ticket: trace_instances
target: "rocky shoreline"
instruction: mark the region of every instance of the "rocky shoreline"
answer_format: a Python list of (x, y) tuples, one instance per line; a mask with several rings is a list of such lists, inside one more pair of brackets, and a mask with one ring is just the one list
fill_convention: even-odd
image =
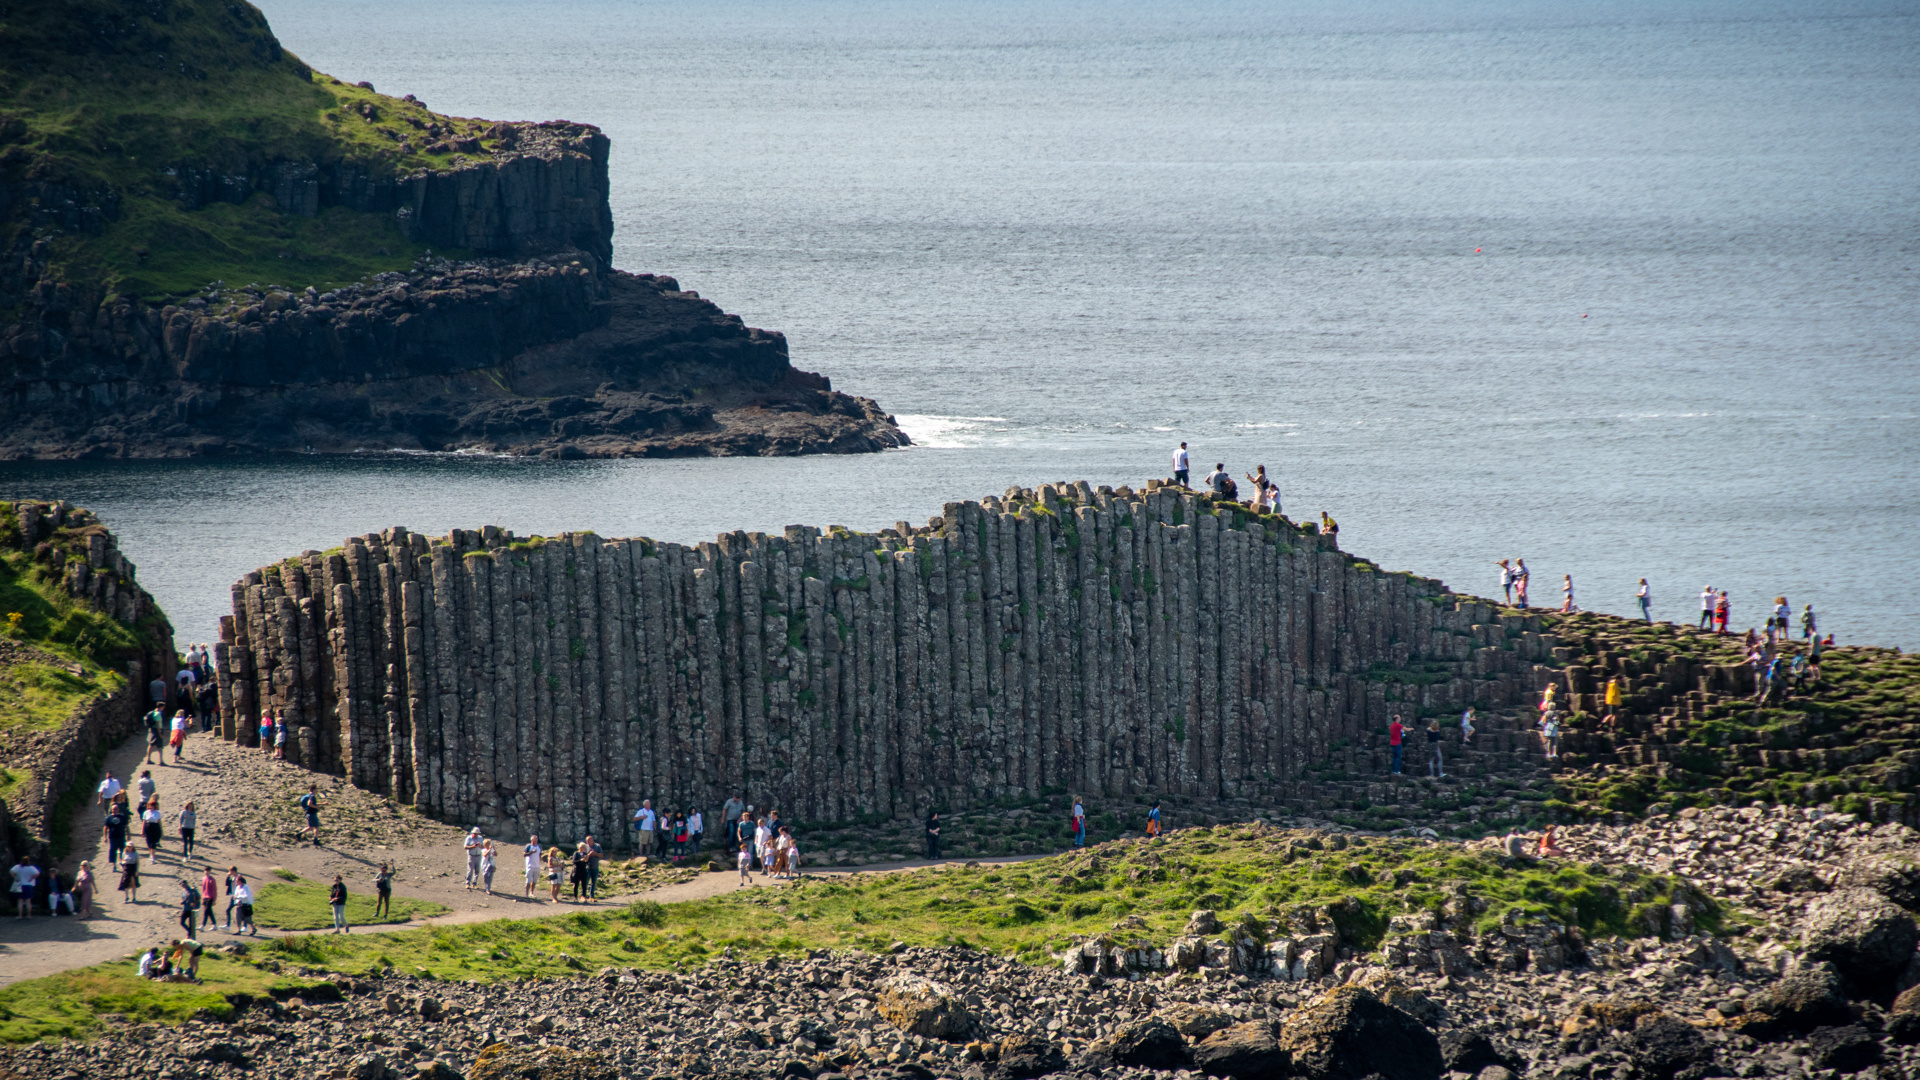
[[(730, 949), (705, 966), (666, 971), (611, 967), (577, 978), (488, 984), (440, 981), (387, 968), (352, 974), (315, 969), (301, 941), (252, 949), (254, 963), (313, 982), (263, 1000), (240, 1000), (230, 1021), (204, 1015), (176, 1028), (118, 1023), (96, 1040), (0, 1049), (0, 1077), (305, 1075), (360, 1080), (419, 1078), (888, 1077), (1023, 1080), (1041, 1076), (1184, 1080), (1200, 1075), (1311, 1080), (1515, 1080), (1670, 1080), (1725, 1076), (1826, 1080), (1837, 1076), (1906, 1077), (1920, 1067), (1920, 964), (1915, 958), (1916, 834), (1834, 813), (1757, 808), (1686, 813), (1641, 824), (1578, 829), (1566, 840), (1570, 857), (1609, 861), (1625, 881), (1635, 872), (1695, 871), (1694, 892), (1644, 937), (1586, 940), (1577, 928), (1517, 920), (1477, 929), (1466, 895), (1421, 918), (1396, 918), (1377, 948), (1362, 952), (1338, 933), (1307, 943), (1298, 924), (1194, 911), (1188, 930), (1137, 967), (1107, 945), (1127, 933), (1127, 920), (1037, 968), (962, 946), (737, 958)], [(1280, 976), (1264, 961), (1284, 938), (1326, 962)], [(1716, 910), (1719, 935), (1705, 933), (1694, 918)]]

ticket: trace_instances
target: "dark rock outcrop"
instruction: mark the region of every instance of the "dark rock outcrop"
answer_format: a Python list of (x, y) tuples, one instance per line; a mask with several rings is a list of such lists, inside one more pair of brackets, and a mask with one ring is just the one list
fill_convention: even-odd
[(1228, 1077), (1234, 1080), (1278, 1080), (1288, 1074), (1288, 1054), (1280, 1048), (1272, 1023), (1264, 1021), (1251, 1021), (1233, 1025), (1215, 1032), (1201, 1040), (1192, 1048), (1196, 1069), (1210, 1076)]
[(1807, 960), (1829, 962), (1862, 993), (1873, 995), (1885, 990), (1912, 959), (1920, 932), (1912, 915), (1872, 889), (1854, 888), (1829, 893), (1808, 906), (1801, 934)]
[(1380, 1001), (1373, 993), (1353, 986), (1336, 987), (1318, 1000), (1286, 1016), (1278, 1044), (1291, 1055), (1293, 1074), (1310, 1080), (1356, 1080), (1378, 1074), (1388, 1080), (1429, 1080), (1443, 1072), (1442, 1052), (1434, 1034), (1409, 1015)]
[(1187, 1042), (1173, 1026), (1163, 1019), (1152, 1017), (1128, 1023), (1109, 1035), (1095, 1042), (1082, 1056), (1084, 1064), (1094, 1068), (1139, 1067), (1158, 1069), (1179, 1069), (1187, 1067), (1193, 1061)]

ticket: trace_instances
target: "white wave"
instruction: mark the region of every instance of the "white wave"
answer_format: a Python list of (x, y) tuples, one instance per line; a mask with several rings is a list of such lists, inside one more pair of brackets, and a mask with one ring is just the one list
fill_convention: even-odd
[[(897, 414), (895, 420), (917, 446), (933, 448), (954, 448), (977, 445), (977, 440), (969, 437), (981, 433), (985, 425), (1004, 424), (1008, 422), (1005, 418), (985, 416), (964, 416), (917, 414)], [(986, 428), (987, 431), (1005, 431), (1005, 428)]]
[(1285, 422), (1246, 422), (1231, 425), (1238, 429), (1266, 429), (1295, 428), (1301, 426), (1297, 423)]

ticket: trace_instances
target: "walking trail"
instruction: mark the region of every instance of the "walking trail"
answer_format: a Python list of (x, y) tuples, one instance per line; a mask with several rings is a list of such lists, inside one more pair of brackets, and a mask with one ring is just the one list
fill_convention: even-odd
[[(118, 869), (107, 867), (102, 808), (93, 802), (74, 815), (68, 856), (59, 867), (70, 878), (81, 860), (91, 861), (98, 884), (92, 919), (37, 916), (29, 920), (0, 919), (0, 986), (136, 955), (150, 945), (180, 937), (178, 896), (183, 872), (197, 884), (206, 866), (222, 881), (229, 866), (237, 866), (256, 891), (277, 881), (276, 868), (321, 885), (340, 873), (352, 892), (370, 896), (377, 867), (384, 861), (395, 867), (395, 898), (415, 898), (443, 905), (449, 912), (436, 918), (355, 927), (355, 933), (536, 916), (583, 906), (620, 906), (642, 897), (667, 904), (706, 898), (740, 890), (737, 872), (690, 872), (656, 868), (609, 890), (597, 901), (552, 903), (543, 881), (537, 898), (524, 897), (520, 836), (493, 837), (499, 852), (494, 894), (465, 888), (464, 828), (433, 821), (325, 774), (316, 774), (198, 732), (189, 738), (181, 763), (145, 764), (145, 735), (136, 735), (110, 754), (106, 766), (131, 789), (143, 769), (151, 770), (168, 824), (158, 860), (143, 862), (138, 900), (129, 904), (116, 889)], [(322, 829), (318, 846), (300, 838), (305, 821), (294, 803), (309, 782), (320, 785)], [(181, 843), (173, 816), (187, 800), (195, 801), (199, 825), (194, 857), (183, 869)], [(933, 865), (923, 859), (810, 872), (809, 876), (895, 871)], [(214, 927), (198, 936), (213, 946), (236, 937), (223, 931), (225, 895), (216, 900)], [(940, 861), (1016, 862), (1040, 855)], [(751, 889), (784, 885), (756, 874)], [(262, 928), (260, 937), (279, 936), (279, 932)], [(137, 820), (129, 841), (139, 843)]]

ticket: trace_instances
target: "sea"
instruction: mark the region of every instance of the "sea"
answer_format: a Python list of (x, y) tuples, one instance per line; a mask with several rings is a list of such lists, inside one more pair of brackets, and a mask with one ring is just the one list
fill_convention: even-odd
[(1634, 615), (1636, 583), (1649, 580), (1655, 618), (1692, 622), (1703, 585), (1730, 591), (1734, 627), (1759, 626), (1775, 596), (1813, 609), (1838, 642), (1920, 648), (1920, 6), (1912, 2), (1538, 2), (1001, 0), (259, 0), (284, 45), (320, 70), (462, 116), (593, 122), (611, 136), (615, 265), (670, 275), (754, 325), (785, 331), (795, 364), (881, 402), (915, 439), (913, 448), (862, 456), (577, 462), (387, 453), (252, 461), (0, 464), (0, 496), (61, 497), (101, 512), (186, 641), (212, 640), (233, 580), (253, 567), (394, 524), (429, 533), (494, 523), (527, 535), (575, 530), (685, 542), (796, 523), (875, 529), (940, 513), (943, 503), (1066, 478), (1117, 486), (1169, 475), (1173, 446), (1189, 443), (1197, 477), (1219, 462), (1238, 476), (1264, 464), (1296, 519), (1332, 513), (1348, 550), (1482, 596), (1499, 593), (1497, 559), (1525, 557), (1536, 603), (1558, 605), (1569, 574), (1579, 608)]

